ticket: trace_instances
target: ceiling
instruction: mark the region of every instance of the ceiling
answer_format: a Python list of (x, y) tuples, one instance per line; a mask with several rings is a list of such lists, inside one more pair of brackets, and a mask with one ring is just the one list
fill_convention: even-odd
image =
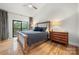
[[(27, 16), (33, 16), (36, 11), (34, 8), (29, 8), (28, 6), (24, 6), (30, 3), (0, 3), (0, 9), (3, 9), (9, 12), (13, 12), (16, 13)], [(33, 3), (31, 4), (38, 8), (37, 10), (38, 10), (44, 6), (46, 4), (35, 3)]]
[(0, 3), (0, 9), (3, 9), (9, 12), (12, 12), (26, 16), (31, 16), (35, 18), (43, 21), (43, 20), (50, 19), (58, 19), (56, 18), (60, 19), (63, 19), (70, 16), (70, 15), (75, 13), (77, 8), (77, 4), (75, 3), (32, 3), (35, 7), (39, 8), (35, 10), (34, 8), (30, 8), (26, 6), (23, 6), (29, 4), (27, 3)]

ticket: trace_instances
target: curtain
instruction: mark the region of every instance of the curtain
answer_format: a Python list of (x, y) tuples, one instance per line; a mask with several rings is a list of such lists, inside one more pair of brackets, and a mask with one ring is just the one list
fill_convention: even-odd
[(4, 40), (8, 39), (8, 16), (6, 11), (2, 10), (0, 10), (0, 40)]

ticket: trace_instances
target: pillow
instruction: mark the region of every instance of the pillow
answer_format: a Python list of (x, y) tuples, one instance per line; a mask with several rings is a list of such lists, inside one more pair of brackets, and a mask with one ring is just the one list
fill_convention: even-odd
[(41, 27), (43, 32), (45, 32), (47, 28), (48, 27)]
[(46, 27), (35, 27), (34, 31), (38, 31), (45, 32), (46, 31)]
[(38, 27), (36, 27), (35, 26), (34, 31), (38, 31)]
[(35, 27), (34, 31), (41, 31), (43, 30), (39, 27)]

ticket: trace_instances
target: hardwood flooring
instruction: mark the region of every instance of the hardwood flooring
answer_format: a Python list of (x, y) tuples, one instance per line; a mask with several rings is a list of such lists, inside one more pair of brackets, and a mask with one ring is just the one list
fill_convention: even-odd
[[(67, 46), (67, 47), (63, 45), (53, 42), (49, 41), (45, 42), (43, 44), (39, 45), (36, 47), (32, 49), (31, 50), (28, 54), (29, 55), (74, 55), (79, 54), (79, 48), (77, 48), (73, 46)], [(0, 55), (23, 55), (23, 52), (18, 42), (16, 41), (18, 40), (13, 40), (15, 39), (11, 40), (6, 40), (2, 42), (0, 40)]]

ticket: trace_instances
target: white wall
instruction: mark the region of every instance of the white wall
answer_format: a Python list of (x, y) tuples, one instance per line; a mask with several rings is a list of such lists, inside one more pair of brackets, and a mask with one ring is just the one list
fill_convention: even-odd
[(29, 18), (25, 16), (19, 15), (15, 13), (10, 13), (9, 11), (8, 15), (8, 19), (9, 31), (9, 38), (12, 38), (13, 33), (11, 32), (13, 32), (12, 25), (12, 21), (15, 20), (25, 21), (29, 21)]
[[(50, 20), (51, 21), (56, 20), (60, 20), (62, 24), (63, 25), (57, 27), (61, 29), (61, 30), (56, 29), (59, 31), (63, 30), (64, 31), (69, 33), (69, 44), (70, 44), (74, 45), (79, 46), (79, 38), (78, 34), (79, 36), (78, 30), (79, 32), (79, 25), (78, 27), (79, 23), (79, 19), (78, 21), (79, 17), (78, 19), (79, 14), (78, 13), (79, 9), (78, 8), (79, 6), (78, 5), (74, 3), (69, 3), (71, 4), (65, 3), (67, 4), (63, 3), (65, 4), (48, 4), (48, 6), (44, 7), (42, 11), (36, 15), (39, 15), (39, 17), (37, 16), (34, 18), (39, 19), (39, 23), (41, 21), (45, 21)], [(56, 30), (55, 28), (54, 32)], [(43, 13), (43, 17), (42, 15)], [(54, 26), (53, 27), (54, 29)]]
[(69, 44), (70, 44), (74, 45), (79, 46), (79, 39), (77, 35), (77, 31), (78, 33), (77, 28), (77, 22), (78, 18), (77, 20), (77, 14), (75, 14), (71, 16), (62, 21), (62, 25), (60, 27), (65, 31), (69, 33)]

